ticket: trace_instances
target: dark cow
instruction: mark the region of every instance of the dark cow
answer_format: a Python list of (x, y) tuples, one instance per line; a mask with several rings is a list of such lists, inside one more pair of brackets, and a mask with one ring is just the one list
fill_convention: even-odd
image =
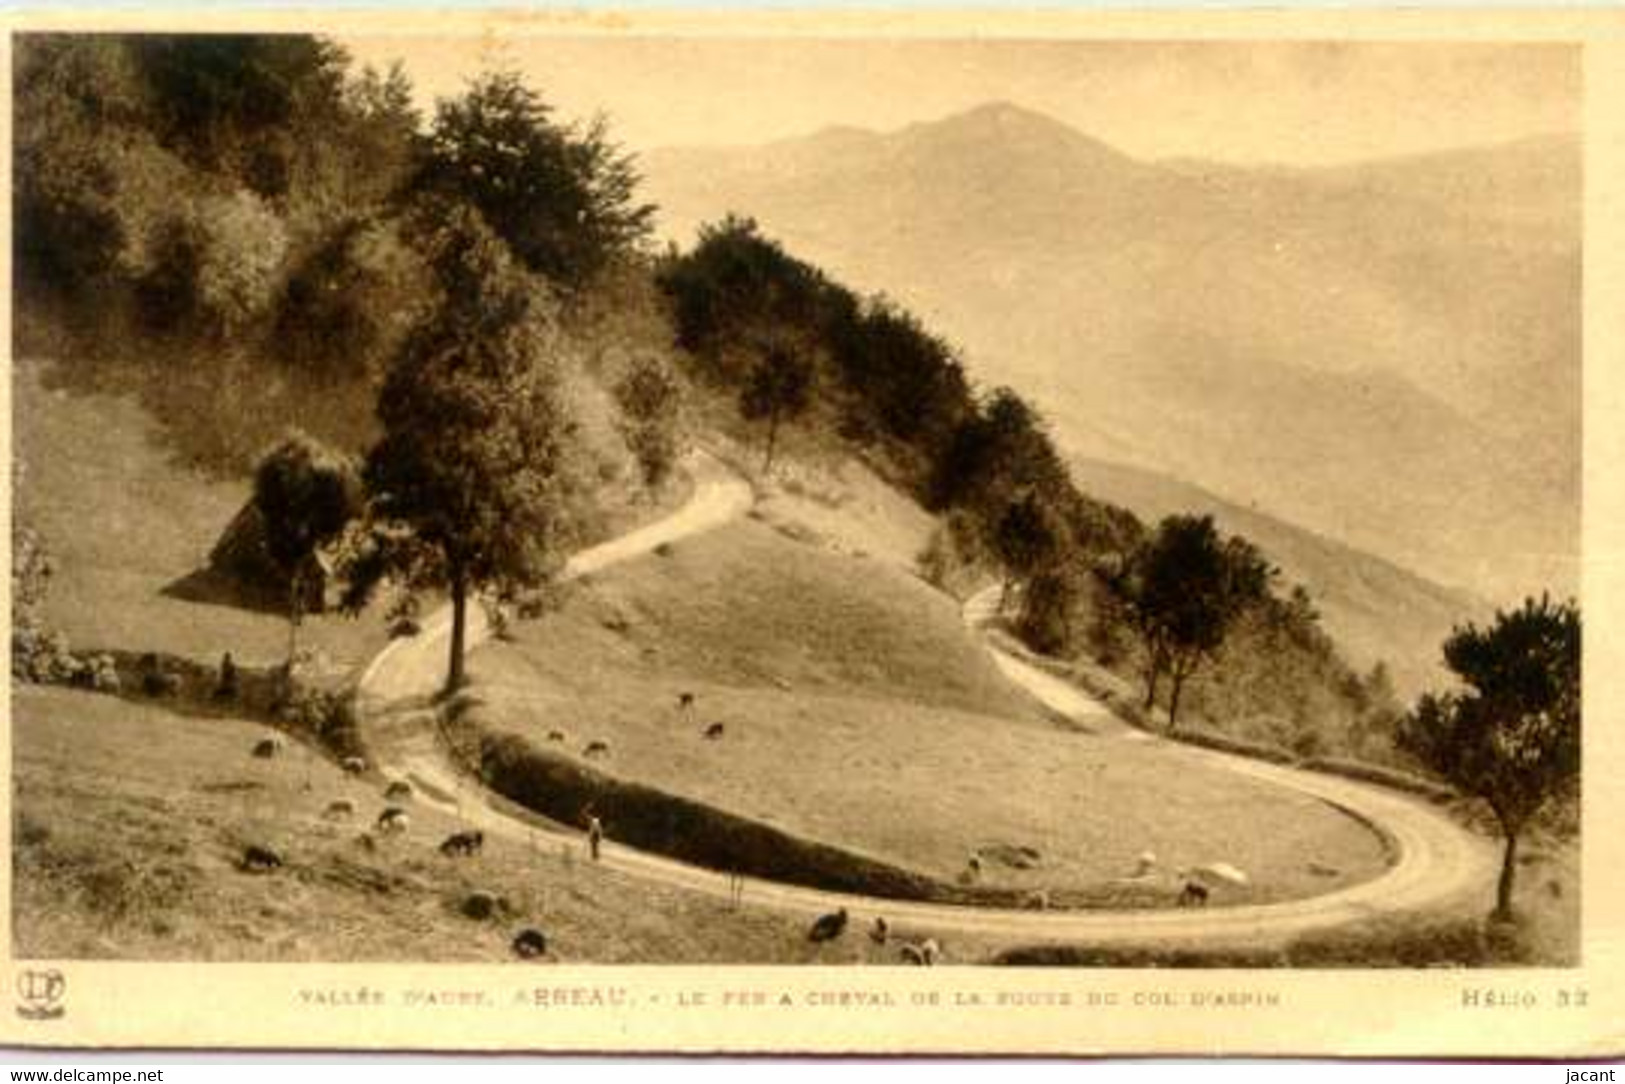
[(1182, 907), (1187, 906), (1206, 906), (1209, 898), (1209, 890), (1205, 885), (1193, 880), (1187, 880), (1178, 898), (1178, 905)]
[(715, 722), (708, 726), (704, 732), (704, 737), (709, 740), (717, 740), (722, 738), (726, 729), (722, 722)]

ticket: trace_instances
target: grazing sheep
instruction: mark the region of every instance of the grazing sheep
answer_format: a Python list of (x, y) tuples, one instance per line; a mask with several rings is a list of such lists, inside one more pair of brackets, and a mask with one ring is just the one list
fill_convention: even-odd
[(547, 940), (543, 933), (533, 928), (526, 928), (517, 933), (512, 942), (512, 948), (516, 955), (528, 959), (544, 955), (547, 950)]
[(566, 740), (566, 736), (564, 732), (556, 729), (549, 731), (547, 737), (550, 742), (562, 742)]
[(166, 670), (156, 654), (150, 652), (143, 655), (139, 661), (142, 689), (147, 696), (156, 698), (176, 695), (180, 689), (180, 678)]
[(1250, 879), (1246, 873), (1230, 863), (1224, 862), (1214, 862), (1197, 867), (1194, 872), (1199, 875), (1236, 885), (1245, 885), (1250, 883)]
[(364, 758), (352, 755), (344, 758), (341, 762), (341, 767), (345, 772), (357, 775), (362, 774), (368, 769)]
[(259, 845), (249, 845), (245, 849), (240, 867), (246, 872), (255, 873), (270, 872), (283, 866), (283, 859), (271, 848)]
[(402, 780), (394, 780), (389, 783), (384, 792), (385, 801), (410, 800), (414, 792), (410, 784)]
[(715, 722), (706, 728), (704, 732), (704, 737), (709, 740), (716, 740), (722, 738), (726, 729), (722, 722)]
[(887, 943), (889, 935), (889, 927), (884, 917), (877, 916), (869, 932), (870, 939), (877, 944), (883, 945)]
[(588, 757), (594, 757), (609, 754), (609, 746), (607, 742), (602, 740), (594, 740), (587, 745), (584, 750), (584, 755)]
[(355, 812), (355, 804), (349, 799), (335, 799), (328, 804), (323, 815), (329, 819), (340, 819), (352, 816)]
[(815, 942), (823, 942), (835, 939), (843, 933), (849, 918), (847, 910), (843, 907), (836, 912), (822, 915), (813, 923), (809, 931), (809, 940)]
[(261, 759), (271, 759), (281, 754), (285, 748), (285, 742), (281, 737), (273, 736), (261, 740), (252, 748), (252, 756)]
[(440, 846), (440, 852), (447, 857), (464, 856), (472, 856), (478, 854), (483, 846), (483, 832), (478, 830), (456, 833), (446, 838)]
[(928, 938), (918, 944), (905, 943), (901, 946), (900, 955), (904, 962), (918, 966), (934, 966), (940, 958), (941, 950), (935, 939)]
[(390, 834), (401, 834), (406, 832), (410, 825), (410, 818), (406, 811), (399, 807), (392, 806), (385, 809), (377, 819), (376, 826), (379, 832)]
[(1183, 888), (1178, 898), (1178, 906), (1206, 906), (1210, 893), (1206, 886), (1194, 880), (1186, 880)]
[(477, 890), (470, 893), (465, 899), (461, 907), (462, 912), (466, 917), (477, 920), (485, 920), (491, 918), (498, 910), (502, 902), (490, 892)]
[(1049, 893), (1045, 890), (1040, 889), (1028, 892), (1022, 899), (1022, 907), (1031, 910), (1049, 910), (1051, 905)]
[(1148, 876), (1157, 865), (1157, 857), (1153, 852), (1145, 851), (1138, 856), (1136, 868), (1133, 876), (1139, 878)]
[(109, 654), (104, 653), (92, 657), (88, 660), (90, 685), (93, 690), (116, 695), (120, 692), (122, 687), (115, 659)]

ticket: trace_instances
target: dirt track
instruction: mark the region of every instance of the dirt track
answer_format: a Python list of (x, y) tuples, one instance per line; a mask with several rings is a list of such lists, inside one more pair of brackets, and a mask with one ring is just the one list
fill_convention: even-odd
[[(1364, 822), (1385, 837), (1395, 854), (1393, 866), (1375, 879), (1319, 897), (1280, 903), (1199, 909), (1052, 912), (1001, 910), (885, 900), (752, 880), (742, 889), (745, 902), (811, 915), (845, 906), (860, 925), (881, 914), (890, 922), (948, 932), (971, 932), (1025, 944), (1051, 942), (1126, 945), (1149, 942), (1236, 946), (1275, 946), (1299, 936), (1381, 916), (1432, 910), (1475, 892), (1487, 898), (1496, 863), (1493, 849), (1432, 807), (1380, 787), (1163, 741), (1123, 724), (1106, 707), (1069, 684), (987, 644), (1004, 674), (1052, 709), (1080, 723), (1079, 741), (1157, 741), (1170, 758), (1169, 780), (1177, 781), (1179, 764), (1200, 762), (1313, 796)], [(581, 846), (581, 835), (564, 828), (539, 828), (501, 813), (484, 792), (447, 763), (429, 712), (400, 708), (432, 693), (444, 672), (450, 611), (433, 614), (417, 637), (395, 641), (370, 663), (360, 682), (364, 736), (381, 769), (423, 783), (421, 800), (444, 806), (483, 830), (533, 844)], [(698, 453), (689, 464), (695, 487), (689, 502), (666, 519), (576, 555), (562, 574), (570, 579), (646, 553), (659, 545), (715, 528), (744, 513), (752, 503), (750, 486), (716, 459)], [(604, 846), (603, 861), (614, 868), (664, 884), (725, 897), (731, 890), (727, 875), (611, 843)], [(977, 626), (994, 600), (985, 592), (966, 604), (966, 621)], [(488, 633), (479, 607), (470, 608), (468, 636), (470, 649)]]

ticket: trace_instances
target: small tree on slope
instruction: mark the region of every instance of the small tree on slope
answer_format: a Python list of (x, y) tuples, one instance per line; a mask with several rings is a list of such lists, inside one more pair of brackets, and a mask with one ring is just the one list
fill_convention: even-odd
[(1552, 798), (1578, 782), (1581, 750), (1580, 615), (1575, 603), (1554, 604), (1544, 595), (1538, 602), (1530, 598), (1516, 612), (1498, 613), (1494, 625), (1482, 630), (1471, 624), (1455, 630), (1443, 646), (1446, 664), (1468, 686), (1466, 692), (1424, 695), (1399, 729), (1398, 743), (1465, 793), (1483, 798), (1494, 812), (1504, 835), (1504, 853), (1494, 915), (1510, 918), (1518, 838), (1533, 816)]
[(463, 685), (467, 603), (471, 593), (491, 588), (504, 595), (540, 584), (557, 570), (568, 535), (568, 464), (575, 430), (561, 394), (559, 356), (563, 340), (544, 308), (538, 284), (514, 267), (500, 244), (476, 215), (457, 203), (436, 209), (425, 244), (439, 289), (437, 301), (407, 336), (381, 391), (377, 412), (385, 434), (368, 456), (364, 474), (371, 504), (369, 538), (360, 555), (350, 606), (360, 605), (373, 585), (390, 576), (412, 589), (445, 589), (451, 597), (453, 618), (446, 690)]

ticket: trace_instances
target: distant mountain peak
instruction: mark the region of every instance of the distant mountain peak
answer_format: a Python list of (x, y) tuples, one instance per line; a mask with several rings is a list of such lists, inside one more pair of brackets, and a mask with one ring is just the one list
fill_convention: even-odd
[(933, 121), (913, 123), (887, 137), (892, 146), (930, 154), (945, 155), (951, 162), (956, 155), (973, 155), (993, 164), (1005, 158), (1021, 160), (1049, 172), (1071, 170), (1080, 173), (1104, 168), (1141, 172), (1145, 167), (1122, 152), (1047, 114), (1005, 100), (988, 102)]
[(947, 121), (978, 122), (1006, 125), (1022, 125), (1056, 127), (1065, 128), (1064, 124), (1048, 115), (1007, 100), (993, 100), (970, 108), (943, 120)]

